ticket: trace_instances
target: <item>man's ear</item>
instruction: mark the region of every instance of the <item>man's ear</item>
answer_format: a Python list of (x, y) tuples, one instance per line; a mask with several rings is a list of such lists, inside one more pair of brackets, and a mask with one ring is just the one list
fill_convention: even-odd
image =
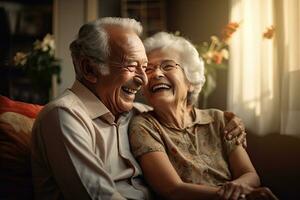
[(82, 58), (80, 62), (80, 66), (82, 75), (85, 80), (91, 83), (96, 83), (98, 79), (98, 74), (99, 72), (95, 63), (91, 62), (89, 59), (85, 58)]

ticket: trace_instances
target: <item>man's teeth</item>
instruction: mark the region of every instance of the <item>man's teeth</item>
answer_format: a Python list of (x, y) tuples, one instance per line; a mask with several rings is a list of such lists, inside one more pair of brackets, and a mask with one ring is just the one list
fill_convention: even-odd
[(170, 86), (165, 84), (160, 84), (156, 85), (152, 87), (152, 91), (155, 92), (156, 90), (163, 89), (170, 89)]
[(136, 94), (138, 90), (125, 87), (123, 87), (123, 90), (129, 93)]

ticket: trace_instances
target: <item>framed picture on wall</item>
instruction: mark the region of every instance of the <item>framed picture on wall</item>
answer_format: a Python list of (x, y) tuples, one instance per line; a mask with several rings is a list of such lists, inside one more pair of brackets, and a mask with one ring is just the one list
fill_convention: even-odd
[(51, 11), (48, 11), (48, 9), (41, 9), (33, 7), (32, 9), (27, 8), (21, 9), (18, 14), (17, 34), (20, 35), (37, 36), (41, 36), (51, 32), (52, 28), (52, 16)]

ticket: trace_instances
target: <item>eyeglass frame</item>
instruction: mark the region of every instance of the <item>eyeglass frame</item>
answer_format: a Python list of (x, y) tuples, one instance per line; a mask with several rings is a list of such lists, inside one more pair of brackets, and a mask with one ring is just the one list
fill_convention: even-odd
[[(174, 70), (172, 69), (177, 69), (177, 66), (183, 70), (180, 64), (175, 62), (174, 60), (165, 60), (163, 61), (159, 64), (154, 64), (152, 65), (148, 63), (148, 65), (145, 71), (146, 74), (149, 75), (153, 73), (158, 69), (159, 69), (163, 72), (168, 73), (168, 72)], [(170, 68), (166, 69), (164, 69), (168, 66), (172, 66)], [(176, 64), (174, 65), (170, 65), (170, 63), (167, 62), (173, 62), (172, 64)], [(149, 70), (153, 70), (150, 72), (149, 74)], [(162, 65), (165, 64), (165, 66)], [(148, 74), (147, 72), (148, 70)], [(158, 66), (160, 67), (157, 67)]]

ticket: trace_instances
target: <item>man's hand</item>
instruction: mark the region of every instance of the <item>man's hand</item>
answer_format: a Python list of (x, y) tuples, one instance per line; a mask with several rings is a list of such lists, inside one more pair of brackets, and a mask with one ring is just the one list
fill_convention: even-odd
[(242, 144), (245, 149), (247, 146), (246, 136), (245, 127), (241, 119), (237, 117), (236, 117), (234, 113), (225, 111), (224, 114), (225, 118), (228, 122), (225, 128), (224, 129), (224, 137), (228, 140), (230, 140), (236, 137), (237, 137), (237, 144)]

